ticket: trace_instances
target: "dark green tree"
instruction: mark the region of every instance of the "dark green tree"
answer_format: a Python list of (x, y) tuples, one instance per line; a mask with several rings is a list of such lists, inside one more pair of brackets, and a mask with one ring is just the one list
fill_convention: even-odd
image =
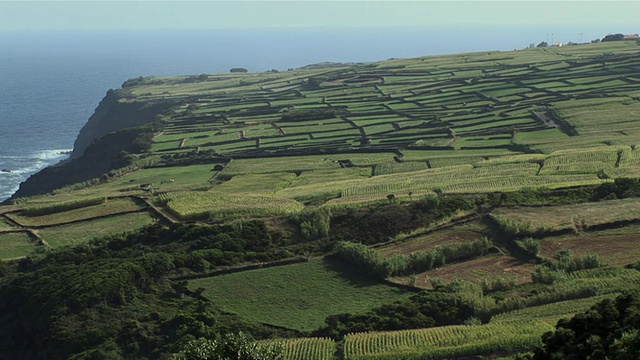
[(600, 302), (587, 311), (570, 318), (560, 320), (556, 326), (555, 332), (548, 332), (542, 336), (543, 346), (535, 351), (533, 360), (563, 359), (567, 360), (590, 359), (638, 359), (638, 349), (640, 349), (640, 341), (638, 334), (640, 327), (640, 293), (634, 292), (618, 296), (615, 300), (607, 299)]

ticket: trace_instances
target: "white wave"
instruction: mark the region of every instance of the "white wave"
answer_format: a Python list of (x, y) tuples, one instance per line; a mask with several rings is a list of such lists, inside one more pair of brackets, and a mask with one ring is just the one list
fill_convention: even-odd
[(73, 150), (71, 149), (55, 149), (53, 150), (43, 150), (33, 153), (36, 158), (43, 160), (56, 159), (66, 157), (70, 154), (67, 154)]
[(21, 175), (34, 173), (44, 168), (68, 157), (70, 149), (55, 149), (53, 150), (42, 150), (29, 154), (28, 157), (21, 159), (23, 160), (21, 166), (15, 169), (8, 169), (13, 174)]

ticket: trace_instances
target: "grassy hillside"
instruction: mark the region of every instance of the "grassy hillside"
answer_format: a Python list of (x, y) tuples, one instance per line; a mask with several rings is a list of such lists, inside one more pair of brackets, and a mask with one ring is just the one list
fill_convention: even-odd
[[(507, 356), (542, 345), (541, 336), (561, 318), (585, 310), (594, 303), (638, 287), (640, 254), (637, 244), (640, 189), (640, 132), (633, 127), (640, 115), (640, 45), (636, 40), (585, 45), (391, 60), (366, 64), (309, 67), (282, 72), (217, 74), (213, 75), (131, 79), (109, 96), (115, 107), (144, 108), (152, 124), (100, 138), (95, 144), (127, 138), (131, 143), (108, 146), (111, 168), (98, 178), (62, 187), (49, 194), (16, 199), (0, 211), (0, 343), (7, 356), (18, 358), (166, 358), (193, 338), (242, 331), (262, 340), (283, 345), (285, 359), (441, 359), (476, 355)], [(99, 146), (90, 147), (85, 163), (101, 157)], [(148, 113), (159, 103), (158, 114)]]

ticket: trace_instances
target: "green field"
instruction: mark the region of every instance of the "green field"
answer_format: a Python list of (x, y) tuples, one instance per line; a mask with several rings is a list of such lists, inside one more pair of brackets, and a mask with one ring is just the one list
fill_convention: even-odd
[(3, 231), (10, 230), (14, 229), (11, 225), (7, 223), (7, 222), (0, 219), (0, 231)]
[(26, 233), (5, 233), (0, 235), (0, 260), (7, 260), (21, 258), (33, 253), (35, 249), (35, 243)]
[(143, 208), (132, 200), (128, 198), (122, 199), (113, 199), (101, 204), (48, 215), (34, 216), (24, 216), (19, 213), (13, 214), (7, 214), (11, 219), (24, 226), (49, 226), (64, 223), (84, 220), (126, 212), (137, 211)]
[[(122, 91), (143, 101), (193, 96), (164, 117), (164, 131), (157, 133), (150, 152), (139, 156), (138, 164), (144, 164), (145, 158), (161, 166), (168, 156), (189, 156), (212, 150), (231, 161), (220, 171), (212, 171), (216, 160), (208, 164), (174, 164), (170, 167), (144, 168), (95, 188), (105, 191), (132, 191), (147, 183), (154, 192), (198, 191), (217, 190), (225, 195), (274, 194), (278, 197), (346, 206), (376, 202), (390, 194), (427, 194), (437, 190), (450, 193), (472, 193), (515, 190), (523, 188), (555, 188), (598, 184), (611, 178), (640, 173), (640, 162), (629, 161), (630, 150), (623, 150), (622, 160), (618, 158), (621, 144), (630, 145), (640, 143), (640, 134), (631, 125), (638, 112), (636, 97), (640, 84), (627, 82), (629, 76), (616, 66), (600, 67), (600, 56), (616, 54), (627, 69), (639, 61), (625, 57), (639, 48), (634, 41), (615, 44), (595, 44), (561, 48), (549, 48), (491, 54), (477, 53), (462, 56), (395, 60), (365, 65), (361, 71), (376, 75), (362, 85), (346, 66), (309, 70), (299, 69), (282, 73), (208, 77), (197, 83), (182, 82), (185, 78), (157, 79), (128, 88)], [(502, 167), (513, 156), (536, 156), (540, 153), (549, 154), (537, 169), (533, 163), (528, 173)], [(311, 171), (335, 169), (331, 176), (313, 181), (314, 187), (305, 187), (308, 183), (287, 177)], [(452, 175), (444, 178), (426, 178), (433, 168), (451, 169)], [(354, 166), (370, 168), (354, 179), (349, 171), (336, 172)], [(305, 86), (306, 79), (321, 74), (323, 82), (315, 88)], [(582, 148), (582, 153), (561, 153), (566, 148)], [(277, 179), (252, 175), (282, 173)], [(557, 120), (540, 119), (533, 112), (546, 114)], [(604, 130), (598, 126), (603, 120), (612, 126)], [(456, 169), (461, 164), (472, 164), (470, 168)], [(481, 164), (487, 171), (475, 169)]]
[(501, 209), (493, 213), (495, 216), (505, 218), (523, 224), (527, 224), (533, 229), (544, 229), (544, 231), (570, 230), (581, 231), (587, 229), (591, 226), (615, 222), (634, 220), (640, 218), (640, 200), (632, 198), (630, 199), (603, 201), (598, 203), (587, 203), (571, 205), (551, 207), (532, 207), (524, 208)]
[(132, 213), (134, 214), (119, 215), (80, 223), (50, 227), (38, 231), (38, 235), (44, 239), (53, 249), (62, 246), (77, 244), (91, 239), (91, 238), (128, 231), (131, 231), (152, 223), (154, 220), (146, 213)]
[(193, 290), (200, 287), (204, 288), (203, 296), (227, 310), (236, 313), (249, 320), (306, 331), (313, 330), (322, 326), (325, 318), (330, 315), (344, 313), (357, 313), (378, 305), (408, 297), (411, 293), (385, 285), (353, 273), (349, 268), (337, 263), (314, 260), (309, 262), (264, 269), (248, 271), (189, 281), (189, 287)]

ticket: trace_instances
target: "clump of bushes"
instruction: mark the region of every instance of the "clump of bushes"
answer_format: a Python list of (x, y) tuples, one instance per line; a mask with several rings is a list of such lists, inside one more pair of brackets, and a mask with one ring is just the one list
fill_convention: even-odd
[(327, 237), (329, 234), (330, 229), (331, 213), (328, 208), (318, 208), (314, 209), (306, 209), (299, 213), (294, 215), (293, 220), (298, 223), (300, 229), (300, 233), (303, 239), (308, 240), (315, 240)]
[(579, 270), (592, 269), (602, 267), (606, 265), (597, 254), (588, 254), (582, 257), (575, 257), (572, 250), (561, 250), (555, 257), (555, 261), (549, 264), (552, 269), (565, 271), (567, 272), (571, 272)]

